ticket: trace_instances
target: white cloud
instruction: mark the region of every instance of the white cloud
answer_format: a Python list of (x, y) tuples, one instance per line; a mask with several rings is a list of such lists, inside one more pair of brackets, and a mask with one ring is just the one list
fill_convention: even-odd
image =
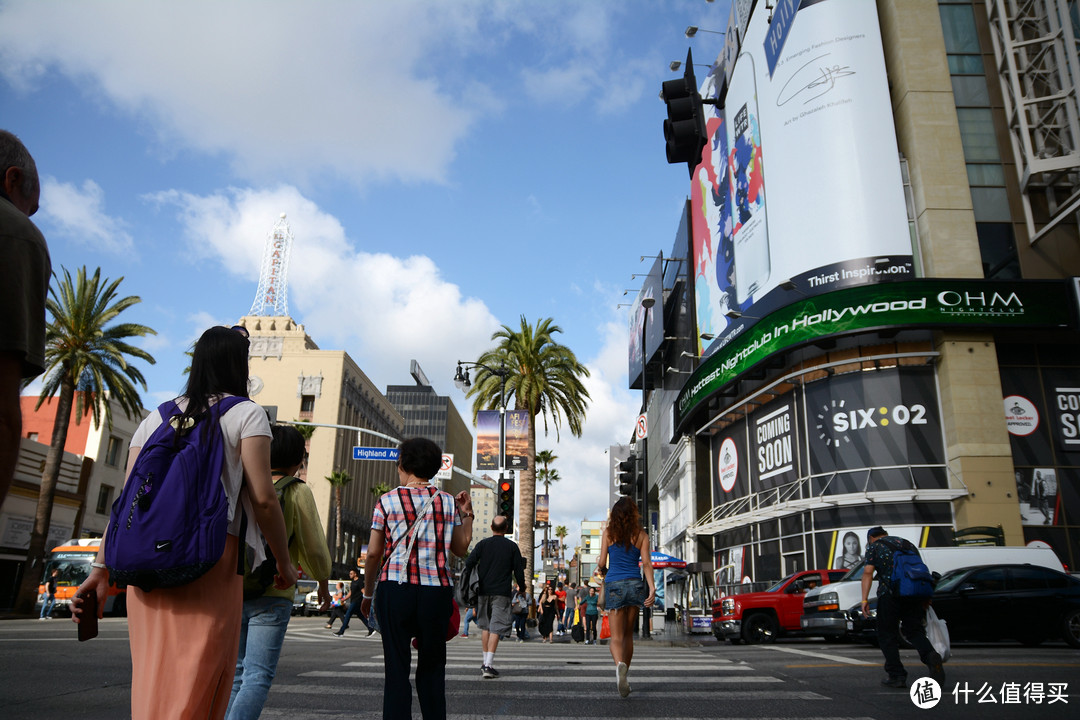
[[(240, 178), (252, 181), (283, 171), (299, 185), (326, 172), (359, 185), (390, 178), (405, 182), (446, 182), (460, 142), (480, 118), (499, 114), (507, 87), (522, 82), (535, 99), (564, 101), (566, 92), (583, 83), (594, 88), (619, 58), (608, 58), (603, 40), (614, 6), (597, 3), (537, 3), (526, 6), (489, 0), (295, 3), (235, 2), (136, 3), (102, 2), (61, 3), (44, 1), (0, 5), (0, 74), (17, 89), (32, 93), (46, 74), (59, 71), (96, 100), (141, 120), (158, 135), (159, 152), (170, 154), (189, 148), (226, 158)], [(559, 51), (559, 60), (523, 71), (494, 61), (496, 50), (538, 38), (549, 52)]]
[(122, 219), (110, 216), (105, 211), (104, 191), (97, 183), (89, 179), (85, 180), (81, 187), (58, 181), (54, 177), (45, 176), (42, 181), (42, 197), (41, 202), (42, 220), (49, 230), (49, 236), (63, 236), (79, 244), (86, 245), (110, 254), (130, 253), (134, 248), (133, 237), (126, 231), (127, 224)]
[[(442, 278), (436, 264), (426, 256), (397, 257), (360, 250), (361, 242), (349, 237), (341, 223), (291, 186), (267, 190), (233, 189), (209, 196), (200, 196), (169, 190), (147, 197), (164, 209), (175, 210), (190, 251), (255, 284), (258, 280), (263, 248), (270, 224), (284, 211), (293, 230), (294, 238), (288, 281), (289, 312), (322, 347), (342, 348), (349, 353), (378, 387), (400, 381), (411, 359), (417, 359), (431, 378), (451, 378), (457, 356), (474, 357), (487, 347), (498, 322), (482, 301), (464, 296), (460, 288)], [(232, 322), (206, 316), (191, 319), (198, 332), (210, 325)]]

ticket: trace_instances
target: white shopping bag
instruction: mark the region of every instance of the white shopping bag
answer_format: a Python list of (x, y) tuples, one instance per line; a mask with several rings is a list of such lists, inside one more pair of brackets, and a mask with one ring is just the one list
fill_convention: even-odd
[(932, 607), (927, 608), (926, 617), (926, 626), (927, 636), (934, 648), (941, 657), (943, 662), (948, 661), (951, 655), (951, 646), (946, 622), (938, 617)]

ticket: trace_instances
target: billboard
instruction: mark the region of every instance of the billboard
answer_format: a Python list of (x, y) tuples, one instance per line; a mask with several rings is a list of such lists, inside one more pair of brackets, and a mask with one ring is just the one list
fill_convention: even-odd
[[(629, 329), (629, 388), (634, 389), (641, 389), (644, 368), (661, 346), (664, 334), (663, 325), (663, 305), (664, 301), (663, 286), (663, 257), (661, 253), (656, 259), (638, 294), (631, 309)], [(647, 327), (645, 327), (646, 313), (641, 301), (647, 298), (653, 299), (656, 303), (648, 312)]]
[(539, 526), (547, 525), (549, 522), (549, 496), (546, 494), (537, 494), (535, 500), (535, 524)]
[(739, 44), (723, 53), (702, 87), (702, 97), (721, 100), (723, 105), (705, 106), (707, 142), (692, 181), (694, 283), (700, 354), (720, 351), (734, 312), (759, 319), (797, 299), (852, 286), (913, 278), (912, 250), (889, 92), (875, 3), (858, 0), (820, 0), (803, 4), (787, 24), (785, 41), (770, 74), (766, 54), (769, 25), (765, 4), (757, 4)]
[[(720, 505), (753, 493), (768, 491), (809, 476), (819, 478), (812, 491), (813, 495), (907, 489), (916, 481), (920, 487), (933, 487), (935, 482), (927, 473), (893, 472), (895, 468), (944, 465), (946, 457), (933, 368), (912, 366), (830, 376), (810, 383), (763, 404), (728, 425), (711, 438), (712, 505)], [(865, 472), (845, 472), (875, 468), (883, 470), (869, 475)]]
[(494, 411), (478, 411), (476, 415), (477, 438), (476, 443), (477, 451), (476, 470), (495, 470), (500, 469), (501, 433), (500, 411)]
[(525, 410), (514, 410), (505, 412), (506, 430), (506, 444), (505, 448), (507, 468), (517, 470), (528, 470), (529, 411)]

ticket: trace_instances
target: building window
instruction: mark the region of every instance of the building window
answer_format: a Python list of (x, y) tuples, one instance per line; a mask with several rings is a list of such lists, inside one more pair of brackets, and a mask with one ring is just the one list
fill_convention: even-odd
[(110, 436), (108, 443), (107, 451), (105, 461), (107, 465), (114, 467), (119, 467), (119, 459), (121, 454), (122, 442), (120, 438), (114, 436)]
[(300, 419), (305, 420), (310, 420), (313, 414), (314, 405), (315, 399), (315, 395), (302, 395), (301, 398), (300, 415)]
[(112, 499), (113, 487), (106, 485), (100, 485), (96, 508), (96, 513), (103, 515), (109, 513)]
[(985, 278), (1008, 279), (1017, 279), (1021, 277), (1012, 225), (1006, 222), (978, 222), (976, 225)]
[(36, 432), (30, 432), (27, 434), (27, 438), (33, 441), (38, 441), (39, 434)]

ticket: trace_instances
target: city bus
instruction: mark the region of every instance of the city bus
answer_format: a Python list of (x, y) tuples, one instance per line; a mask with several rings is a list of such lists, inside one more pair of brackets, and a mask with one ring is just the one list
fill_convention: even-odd
[[(93, 562), (100, 548), (100, 539), (83, 538), (69, 540), (53, 548), (46, 560), (39, 589), (39, 599), (37, 607), (40, 610), (46, 583), (54, 569), (59, 570), (54, 610), (61, 609), (70, 613), (70, 602), (78, 588), (88, 576)], [(110, 585), (104, 609), (105, 613), (121, 616), (126, 615), (126, 590)]]

